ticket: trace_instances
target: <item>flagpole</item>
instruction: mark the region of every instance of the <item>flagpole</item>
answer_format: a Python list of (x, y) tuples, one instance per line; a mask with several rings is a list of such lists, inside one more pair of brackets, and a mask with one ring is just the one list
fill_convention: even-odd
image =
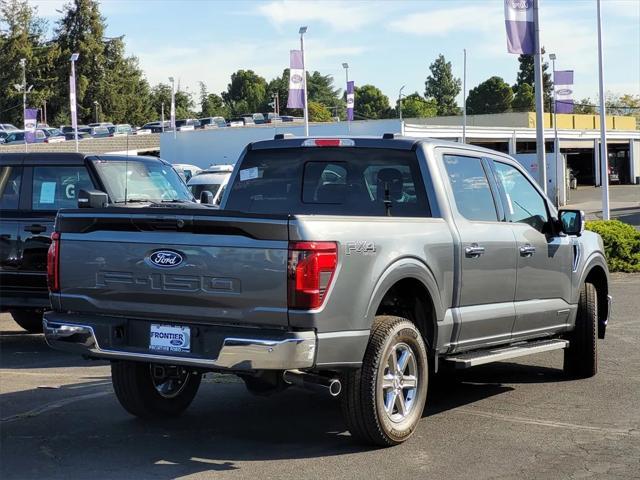
[(307, 87), (307, 80), (305, 60), (304, 49), (304, 35), (307, 30), (307, 26), (302, 26), (299, 30), (300, 37), (301, 53), (302, 61), (303, 77), (304, 99), (304, 114), (305, 132), (305, 136), (309, 136), (308, 108)]
[(543, 95), (544, 89), (542, 71), (539, 18), (539, 4), (540, 0), (534, 0), (533, 7), (535, 30), (535, 51), (534, 55), (535, 91), (536, 119), (536, 148), (539, 171), (538, 180), (545, 194), (547, 193), (547, 183), (546, 160), (544, 133), (544, 114)]
[(554, 136), (554, 150), (555, 166), (556, 172), (554, 176), (556, 180), (556, 206), (560, 206), (560, 185), (557, 173), (559, 170), (559, 143), (557, 125), (557, 108), (558, 104), (557, 97), (556, 70), (555, 63), (556, 57), (555, 53), (550, 53), (550, 59), (552, 60), (553, 80), (553, 114)]
[(600, 176), (602, 191), (602, 220), (610, 220), (609, 201), (608, 157), (606, 133), (606, 108), (604, 94), (604, 87), (603, 66), (602, 49), (601, 4), (600, 0), (597, 0), (597, 24), (598, 46), (599, 78), (600, 125), (601, 134), (600, 157), (600, 164), (601, 172)]

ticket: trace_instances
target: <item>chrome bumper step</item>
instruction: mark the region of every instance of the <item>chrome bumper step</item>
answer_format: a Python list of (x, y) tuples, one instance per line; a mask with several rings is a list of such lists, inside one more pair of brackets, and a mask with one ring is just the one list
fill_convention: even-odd
[(453, 364), (458, 368), (467, 368), (490, 363), (539, 353), (567, 348), (570, 341), (559, 339), (546, 340), (532, 341), (505, 347), (498, 347), (486, 350), (481, 350), (464, 353), (456, 354), (442, 358), (442, 360)]

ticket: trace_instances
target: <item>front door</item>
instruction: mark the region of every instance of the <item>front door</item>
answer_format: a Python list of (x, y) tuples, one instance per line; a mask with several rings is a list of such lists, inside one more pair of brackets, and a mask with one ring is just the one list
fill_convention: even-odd
[(569, 237), (556, 233), (550, 222), (550, 215), (546, 200), (523, 173), (515, 166), (495, 160), (492, 164), (504, 205), (504, 209), (517, 243), (517, 279), (515, 297), (516, 317), (513, 330), (513, 339), (521, 339), (538, 336), (545, 333), (552, 334), (565, 329), (570, 313), (571, 281), (573, 258), (573, 248)]
[(515, 241), (510, 226), (502, 220), (502, 210), (494, 185), (490, 184), (487, 166), (479, 157), (443, 154), (443, 161), (449, 181), (452, 210), (460, 241), (460, 272), (461, 278), (456, 314), (460, 316), (460, 327), (457, 345), (460, 350), (493, 344), (509, 342), (515, 313), (513, 303), (516, 280), (516, 267), (517, 261)]

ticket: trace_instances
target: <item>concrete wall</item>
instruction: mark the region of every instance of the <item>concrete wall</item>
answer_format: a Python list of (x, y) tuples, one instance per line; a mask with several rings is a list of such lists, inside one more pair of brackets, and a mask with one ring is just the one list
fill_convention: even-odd
[[(297, 136), (304, 136), (304, 124), (280, 123), (276, 127), (268, 126), (245, 127), (177, 132), (174, 140), (174, 133), (168, 132), (160, 135), (160, 156), (164, 159), (173, 163), (183, 163), (192, 164), (203, 168), (213, 164), (234, 164), (247, 144), (255, 141), (272, 139), (276, 133), (290, 133)], [(325, 123), (318, 123), (310, 124), (310, 136), (358, 135), (381, 136), (385, 133), (399, 133), (402, 127), (397, 119), (373, 121), (357, 121), (351, 122), (351, 130), (349, 134), (347, 122)]]
[[(146, 135), (137, 135), (87, 139), (78, 141), (79, 152), (84, 153), (93, 153), (98, 154), (131, 151), (157, 151), (160, 145), (159, 138), (160, 134), (148, 134)], [(28, 144), (28, 152), (75, 152), (75, 141), (66, 141), (58, 143), (49, 143)], [(17, 145), (0, 146), (0, 153), (21, 153), (25, 151), (24, 143)]]

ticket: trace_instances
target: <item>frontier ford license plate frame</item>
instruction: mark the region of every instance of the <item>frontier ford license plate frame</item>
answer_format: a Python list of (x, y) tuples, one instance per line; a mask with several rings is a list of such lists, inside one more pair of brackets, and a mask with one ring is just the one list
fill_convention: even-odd
[(151, 324), (149, 334), (149, 350), (165, 352), (189, 353), (191, 350), (191, 343), (190, 345), (191, 336), (190, 327), (179, 325), (157, 324)]

